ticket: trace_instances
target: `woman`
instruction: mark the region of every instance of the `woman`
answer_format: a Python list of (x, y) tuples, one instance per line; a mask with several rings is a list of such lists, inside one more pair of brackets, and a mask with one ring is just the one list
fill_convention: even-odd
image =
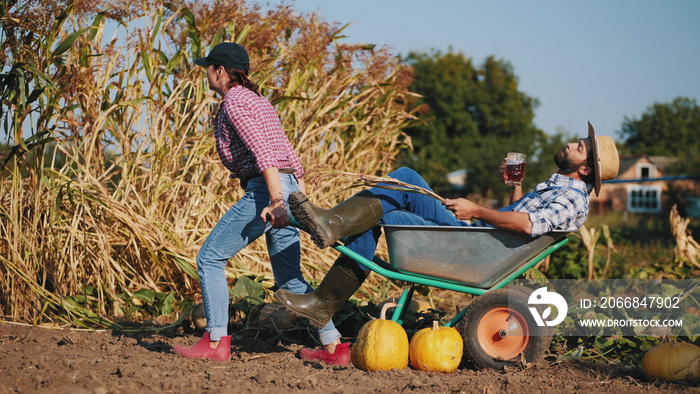
[[(228, 260), (261, 235), (265, 235), (275, 279), (280, 288), (296, 293), (304, 294), (313, 290), (304, 279), (300, 270), (299, 230), (289, 225), (289, 216), (285, 201), (291, 192), (305, 190), (302, 178), (304, 170), (281, 126), (279, 118), (274, 108), (258, 91), (258, 86), (248, 79), (249, 57), (245, 49), (237, 43), (222, 43), (215, 46), (207, 57), (195, 59), (195, 64), (207, 67), (208, 87), (224, 98), (214, 119), (214, 134), (218, 153), (223, 165), (231, 171), (231, 177), (240, 179), (245, 195), (219, 220), (197, 255), (198, 270), (208, 326), (201, 340), (192, 347), (174, 346), (174, 353), (189, 358), (205, 358), (223, 361), (230, 360), (231, 335), (227, 335), (229, 292), (224, 270)], [(340, 335), (331, 322), (318, 331), (325, 348), (314, 352), (304, 349), (301, 354), (304, 358), (339, 364), (349, 364), (349, 343), (340, 344)]]

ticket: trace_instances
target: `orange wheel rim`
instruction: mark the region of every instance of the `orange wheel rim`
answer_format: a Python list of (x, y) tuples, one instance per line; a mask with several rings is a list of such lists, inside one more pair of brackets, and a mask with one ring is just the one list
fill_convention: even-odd
[(523, 315), (517, 311), (507, 307), (499, 307), (490, 310), (484, 315), (478, 325), (477, 332), (477, 339), (481, 347), (489, 356), (506, 360), (512, 359), (522, 353), (526, 348), (529, 342), (529, 331), (527, 322)]

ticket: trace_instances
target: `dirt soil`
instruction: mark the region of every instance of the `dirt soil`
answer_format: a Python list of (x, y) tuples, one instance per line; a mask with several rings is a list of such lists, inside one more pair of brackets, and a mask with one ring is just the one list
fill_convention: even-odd
[(700, 392), (700, 387), (686, 383), (648, 382), (638, 368), (614, 366), (591, 363), (543, 361), (540, 365), (516, 368), (507, 371), (459, 369), (451, 374), (424, 372), (407, 368), (403, 370), (367, 372), (351, 366), (334, 366), (301, 360), (297, 357), (302, 344), (287, 341), (273, 335), (268, 338), (235, 339), (232, 346), (233, 356), (230, 362), (183, 359), (173, 354), (172, 347), (178, 344), (189, 345), (196, 342), (200, 335), (192, 331), (161, 335), (148, 333), (126, 334), (110, 331), (91, 331), (0, 323), (0, 393), (114, 393), (171, 392), (252, 393), (275, 392), (326, 393), (387, 392), (478, 393), (515, 392), (608, 392), (613, 393)]

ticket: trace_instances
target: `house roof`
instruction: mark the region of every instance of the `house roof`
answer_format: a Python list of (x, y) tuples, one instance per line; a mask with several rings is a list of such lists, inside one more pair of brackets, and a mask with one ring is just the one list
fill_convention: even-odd
[(619, 174), (623, 174), (629, 169), (632, 167), (639, 161), (640, 157), (639, 156), (635, 156), (633, 157), (621, 157), (620, 159), (620, 163)]
[(630, 156), (620, 157), (620, 168), (619, 173), (621, 174), (625, 172), (632, 167), (637, 163), (643, 158), (647, 158), (652, 164), (654, 164), (661, 173), (665, 173), (667, 168), (679, 159), (675, 157), (659, 156), (649, 156), (645, 154), (643, 155)]
[(673, 164), (678, 161), (678, 157), (656, 156), (650, 156), (648, 157), (651, 162), (656, 165), (658, 169), (662, 172), (666, 172), (666, 169), (672, 164)]

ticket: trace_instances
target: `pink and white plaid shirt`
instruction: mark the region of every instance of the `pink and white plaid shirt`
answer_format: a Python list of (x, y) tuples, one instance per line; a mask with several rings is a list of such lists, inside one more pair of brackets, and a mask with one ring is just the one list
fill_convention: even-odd
[(271, 167), (295, 169), (295, 176), (301, 178), (304, 173), (302, 165), (286, 135), (282, 129), (278, 114), (266, 98), (258, 95), (246, 88), (239, 85), (228, 90), (214, 120), (214, 134), (218, 154), (224, 166), (231, 171), (231, 178), (240, 178), (261, 173)]

